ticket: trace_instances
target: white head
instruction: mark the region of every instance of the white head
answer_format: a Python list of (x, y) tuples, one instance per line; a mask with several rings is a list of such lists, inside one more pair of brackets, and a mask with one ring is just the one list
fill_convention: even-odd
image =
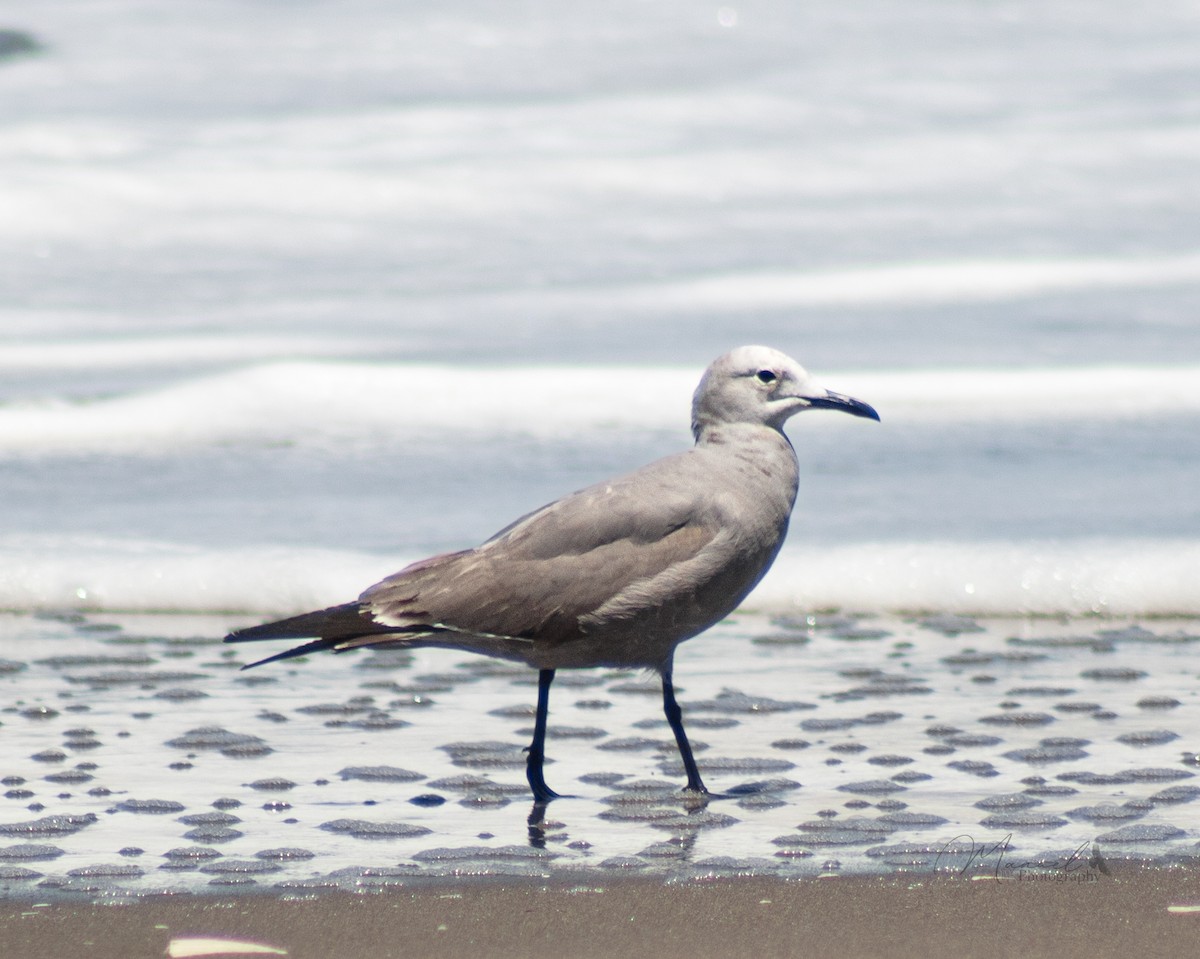
[(706, 370), (694, 395), (692, 418), (693, 432), (698, 440), (708, 427), (737, 423), (760, 424), (779, 430), (792, 415), (806, 409), (817, 408), (837, 409), (856, 415), (878, 420), (877, 412), (866, 403), (832, 392), (817, 384), (805, 369), (785, 354), (765, 346), (742, 346), (716, 359)]

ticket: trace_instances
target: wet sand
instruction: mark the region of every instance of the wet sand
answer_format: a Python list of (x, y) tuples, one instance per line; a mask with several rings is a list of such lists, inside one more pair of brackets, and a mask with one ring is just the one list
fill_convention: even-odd
[[(750, 879), (669, 885), (637, 879), (574, 883), (488, 880), (422, 886), (363, 897), (342, 892), (297, 902), (261, 895), (244, 898), (185, 897), (119, 905), (0, 907), (0, 938), (6, 956), (22, 959), (59, 959), (76, 956), (116, 959), (178, 955), (188, 941), (207, 936), (284, 950), (290, 957), (497, 957), (571, 957), (654, 956), (660, 959), (751, 956), (894, 957), (1024, 957), (1180, 956), (1193, 954), (1200, 934), (1200, 875), (1190, 870), (1134, 870), (1082, 881), (969, 880), (958, 878), (845, 878), (790, 882)], [(248, 946), (228, 945), (226, 955), (237, 955)]]
[(405, 956), (778, 955), (1169, 955), (1197, 941), (1200, 847), (1198, 620), (978, 620), (957, 617), (803, 616), (779, 620), (740, 614), (682, 649), (677, 668), (683, 706), (707, 783), (727, 796), (700, 804), (679, 795), (682, 776), (653, 682), (635, 672), (563, 672), (552, 699), (547, 780), (571, 797), (534, 816), (522, 770), (536, 686), (532, 671), (442, 651), (313, 658), (241, 673), (245, 651), (220, 645), (219, 636), (245, 618), (213, 616), (4, 616), (0, 624), (0, 956), (162, 956), (172, 940), (198, 934), (254, 940), (300, 955)]

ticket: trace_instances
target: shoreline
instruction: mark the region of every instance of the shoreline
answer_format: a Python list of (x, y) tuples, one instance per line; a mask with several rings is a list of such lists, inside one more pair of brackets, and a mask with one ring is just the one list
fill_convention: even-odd
[(1088, 882), (1005, 879), (978, 881), (951, 876), (842, 877), (799, 881), (751, 878), (670, 884), (633, 877), (599, 880), (594, 876), (566, 874), (555, 880), (469, 879), (409, 884), (368, 895), (341, 892), (291, 899), (276, 895), (156, 897), (132, 903), (75, 905), (0, 903), (0, 938), (7, 954), (22, 959), (52, 959), (85, 954), (96, 959), (134, 959), (145, 956), (276, 954), (295, 958), (344, 955), (364, 959), (418, 955), (425, 957), (606, 957), (626, 951), (659, 957), (820, 955), (824, 957), (896, 957), (1029, 956), (1184, 955), (1194, 946), (1200, 925), (1200, 870), (1120, 867)]

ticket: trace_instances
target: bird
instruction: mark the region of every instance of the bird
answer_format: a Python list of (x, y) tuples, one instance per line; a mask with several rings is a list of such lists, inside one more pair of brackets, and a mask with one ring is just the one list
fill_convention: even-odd
[(693, 396), (691, 422), (695, 445), (623, 475), (580, 489), (518, 518), (476, 547), (422, 559), (372, 585), (350, 602), (229, 633), (227, 643), (306, 639), (303, 643), (242, 667), (246, 668), (322, 651), (343, 652), (366, 647), (447, 648), (522, 663), (539, 671), (533, 739), (526, 753), (526, 777), (536, 805), (561, 797), (545, 783), (544, 766), (550, 689), (557, 670), (600, 667), (653, 669), (661, 679), (663, 709), (684, 766), (687, 793), (709, 796), (687, 737), (673, 683), (673, 655), (678, 644), (705, 631), (731, 613), (761, 580), (783, 544), (798, 489), (799, 463), (783, 427), (790, 417), (806, 410), (831, 409), (878, 421), (880, 415), (867, 403), (822, 387), (794, 358), (766, 346), (740, 346), (719, 357), (706, 369)]

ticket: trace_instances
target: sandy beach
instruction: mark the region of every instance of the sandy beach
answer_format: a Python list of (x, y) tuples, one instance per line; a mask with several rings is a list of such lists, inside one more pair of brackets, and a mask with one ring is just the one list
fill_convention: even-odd
[(624, 954), (664, 957), (776, 956), (873, 957), (1025, 957), (1180, 956), (1192, 953), (1200, 927), (1200, 877), (1192, 870), (1123, 870), (1113, 875), (1075, 879), (1065, 876), (1039, 881), (891, 877), (789, 882), (753, 879), (671, 885), (635, 879), (594, 882), (469, 881), (411, 887), (365, 897), (342, 893), (292, 902), (271, 896), (162, 898), (128, 905), (38, 906), (7, 904), (0, 908), (0, 939), (13, 959), (61, 959), (66, 956), (124, 959), (177, 954), (206, 938), (230, 940), (225, 947), (209, 942), (207, 954), (243, 955), (249, 946), (270, 947), (297, 959), (335, 956), (374, 957), (608, 957)]

